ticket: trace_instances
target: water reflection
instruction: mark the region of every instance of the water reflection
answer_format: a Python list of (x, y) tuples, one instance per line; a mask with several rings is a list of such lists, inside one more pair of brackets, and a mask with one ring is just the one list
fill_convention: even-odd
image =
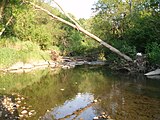
[[(5, 92), (0, 92), (3, 94), (11, 93), (13, 92), (24, 96), (27, 106), (31, 106), (34, 111), (35, 109), (36, 114), (26, 119), (32, 120), (36, 120), (40, 118), (43, 120), (51, 120), (64, 118), (69, 120), (73, 119), (77, 119), (92, 120), (94, 116), (99, 116), (103, 112), (107, 112), (113, 119), (118, 120), (156, 120), (160, 119), (160, 80), (151, 80), (146, 78), (142, 75), (129, 75), (121, 73), (112, 72), (104, 68), (89, 68), (87, 65), (82, 67), (78, 67), (74, 69), (66, 70), (56, 70), (52, 71), (50, 70), (41, 71), (34, 73), (29, 73), (22, 75), (11, 75), (5, 76), (3, 75), (0, 79), (1, 80), (0, 87), (2, 88), (6, 88)], [(99, 101), (96, 104), (93, 102), (95, 99)], [(19, 87), (15, 87), (15, 85), (19, 85)], [(5, 81), (9, 81), (8, 83)]]
[(65, 119), (69, 120), (76, 119), (84, 118), (88, 120), (93, 118), (95, 115), (96, 114), (94, 108), (93, 109), (94, 105), (94, 96), (92, 94), (86, 93), (78, 93), (72, 100), (68, 100), (62, 105), (54, 108), (51, 112), (46, 114), (43, 118), (44, 119), (52, 120), (52, 116), (54, 116), (55, 119)]

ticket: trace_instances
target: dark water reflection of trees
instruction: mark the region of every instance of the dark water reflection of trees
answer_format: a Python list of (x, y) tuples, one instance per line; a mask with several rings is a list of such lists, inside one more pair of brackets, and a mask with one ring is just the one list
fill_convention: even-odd
[[(160, 80), (153, 80), (147, 79), (142, 75), (126, 75), (128, 74), (114, 72), (104, 68), (100, 68), (84, 66), (82, 67), (78, 67), (74, 69), (66, 70), (54, 71), (48, 70), (39, 72), (32, 74), (25, 74), (24, 77), (17, 76), (11, 79), (20, 79), (18, 78), (24, 79), (28, 81), (28, 85), (22, 87), (22, 84), (20, 89), (15, 89), (15, 87), (10, 87), (8, 92), (15, 92), (26, 97), (26, 102), (28, 106), (32, 106), (32, 109), (36, 110), (36, 115), (30, 118), (32, 120), (37, 120), (40, 116), (44, 116), (47, 110), (51, 111), (47, 113), (52, 114), (53, 120), (56, 115), (54, 114), (55, 108), (58, 110), (62, 108), (64, 109), (67, 104), (72, 103), (76, 103), (77, 95), (82, 94), (81, 98), (86, 95), (91, 95), (91, 97), (95, 97), (91, 100), (97, 99), (100, 101), (96, 105), (92, 106), (82, 113), (79, 117), (90, 119), (99, 114), (100, 112), (107, 111), (113, 119), (122, 120), (152, 120), (150, 119), (156, 120), (160, 119), (160, 89), (159, 84), (160, 86)], [(76, 108), (78, 109), (82, 103), (77, 103), (80, 105)], [(20, 81), (17, 81), (17, 84), (20, 84)], [(62, 117), (59, 112), (59, 118)], [(89, 117), (85, 115), (88, 114)], [(32, 83), (31, 85), (30, 80)]]

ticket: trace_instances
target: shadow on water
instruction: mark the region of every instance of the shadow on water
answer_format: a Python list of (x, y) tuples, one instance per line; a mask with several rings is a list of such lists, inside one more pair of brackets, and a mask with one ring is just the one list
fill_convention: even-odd
[[(36, 119), (46, 120), (63, 119), (68, 120), (77, 119), (92, 120), (94, 117), (102, 115), (104, 113), (108, 114), (110, 117), (116, 120), (159, 120), (160, 118), (160, 80), (154, 80), (148, 79), (144, 76), (139, 74), (132, 75), (128, 75), (124, 73), (120, 73), (106, 69), (103, 67), (93, 67), (84, 66), (80, 67), (76, 67), (75, 69), (63, 70), (47, 70), (36, 73), (22, 75), (25, 77), (20, 76), (10, 77), (13, 79), (11, 80), (7, 78), (7, 81), (18, 80), (13, 84), (20, 87), (19, 89), (15, 89), (15, 87), (10, 85), (8, 93), (14, 92), (21, 95), (25, 97), (26, 106), (30, 106), (32, 108), (28, 108), (36, 111), (36, 114), (27, 118), (29, 120), (38, 120)], [(8, 86), (5, 82), (3, 86)], [(21, 110), (18, 109), (18, 112), (21, 113)], [(24, 83), (20, 80), (25, 80)]]

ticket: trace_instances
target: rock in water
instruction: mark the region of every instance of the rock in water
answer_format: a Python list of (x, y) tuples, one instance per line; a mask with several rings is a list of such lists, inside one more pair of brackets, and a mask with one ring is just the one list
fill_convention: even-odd
[(9, 70), (14, 70), (21, 69), (23, 67), (24, 63), (22, 62), (18, 62), (16, 63), (9, 68)]
[(26, 110), (24, 110), (20, 113), (23, 114), (27, 114), (29, 112)]
[(148, 76), (155, 75), (159, 75), (160, 73), (160, 69), (156, 69), (155, 71), (152, 71), (145, 74), (144, 75)]

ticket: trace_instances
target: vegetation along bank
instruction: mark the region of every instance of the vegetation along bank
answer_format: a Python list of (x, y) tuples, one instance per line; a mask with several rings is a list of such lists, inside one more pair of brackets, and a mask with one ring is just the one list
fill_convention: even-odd
[[(133, 0), (129, 2), (122, 0), (123, 1), (114, 0), (116, 1), (103, 0), (99, 0), (94, 6), (93, 10), (96, 14), (92, 17), (88, 19), (81, 19), (77, 20), (75, 25), (75, 18), (72, 14), (67, 15), (62, 13), (56, 8), (51, 7), (49, 3), (39, 0), (35, 2), (31, 0), (30, 1), (14, 0), (9, 1), (5, 0), (1, 0), (0, 3), (0, 57), (1, 55), (0, 64), (0, 68), (9, 68), (14, 64), (18, 62), (29, 63), (33, 63), (39, 61), (50, 61), (54, 59), (50, 56), (52, 55), (45, 51), (54, 51), (58, 52), (60, 56), (68, 56), (73, 57), (82, 56), (80, 57), (86, 59), (89, 61), (105, 60), (110, 67), (114, 69), (121, 70), (130, 71), (147, 72), (159, 68), (160, 64), (160, 36), (159, 38), (160, 30), (160, 2), (157, 0), (148, 1), (146, 0), (138, 0), (140, 1)], [(59, 21), (59, 20), (49, 16), (44, 10), (36, 8), (36, 7), (28, 3), (34, 3), (36, 5), (40, 6), (54, 15), (65, 20), (76, 26), (70, 26)], [(95, 36), (101, 39), (100, 44), (92, 38), (96, 37)], [(127, 62), (126, 56), (132, 59), (132, 61)], [(85, 34), (89, 32), (96, 36), (89, 34)], [(87, 32), (83, 30), (84, 28)]]

